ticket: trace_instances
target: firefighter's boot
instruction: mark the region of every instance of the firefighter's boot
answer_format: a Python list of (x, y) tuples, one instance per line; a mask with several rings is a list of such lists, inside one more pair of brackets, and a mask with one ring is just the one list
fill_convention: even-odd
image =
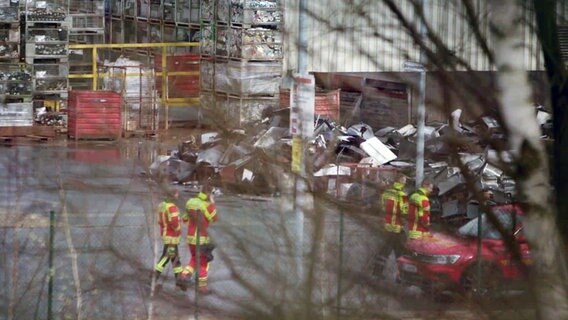
[(208, 286), (199, 286), (198, 289), (199, 294), (206, 295), (210, 294), (211, 292), (211, 291)]
[(186, 291), (188, 286), (187, 280), (181, 277), (177, 277), (176, 280), (176, 287), (177, 287), (182, 291)]
[(190, 286), (191, 282), (191, 275), (184, 272), (181, 272), (176, 278), (176, 286), (182, 290), (182, 291), (186, 291), (189, 286)]
[(176, 287), (180, 288), (182, 291), (186, 291), (187, 289), (187, 284), (186, 284), (184, 279), (181, 279), (184, 277), (183, 272), (183, 267), (180, 266), (182, 265), (179, 265), (174, 268), (174, 274)]
[(176, 287), (177, 287), (182, 291), (187, 291), (187, 286), (183, 281), (177, 280), (176, 281)]

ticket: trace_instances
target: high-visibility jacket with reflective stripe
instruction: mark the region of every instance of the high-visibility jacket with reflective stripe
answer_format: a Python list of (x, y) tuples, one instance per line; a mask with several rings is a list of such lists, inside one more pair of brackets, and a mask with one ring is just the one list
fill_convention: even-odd
[(430, 203), (427, 190), (424, 188), (419, 188), (418, 191), (411, 195), (409, 200), (408, 221), (408, 234), (409, 238), (416, 239), (420, 238), (429, 233), (430, 219)]
[(382, 204), (385, 215), (385, 221), (384, 226), (386, 231), (397, 233), (400, 233), (402, 229), (402, 215), (406, 215), (408, 212), (408, 202), (406, 193), (403, 191), (404, 187), (403, 183), (395, 182), (392, 187), (384, 191), (382, 198)]
[(171, 202), (165, 201), (159, 204), (159, 213), (158, 222), (160, 226), (160, 233), (164, 244), (179, 244), (180, 242), (181, 231), (180, 216), (179, 210), (177, 206)]
[[(199, 229), (200, 235), (199, 239), (201, 244), (206, 244), (210, 243), (210, 238), (208, 234), (208, 230), (209, 224), (217, 220), (216, 205), (207, 201), (207, 194), (200, 192), (197, 197), (189, 199), (186, 205), (186, 212), (183, 217), (183, 221), (188, 223), (187, 243), (193, 245), (197, 244), (197, 227), (199, 224)], [(198, 210), (202, 211), (200, 215), (198, 215)], [(200, 216), (200, 220), (198, 222), (198, 216)]]

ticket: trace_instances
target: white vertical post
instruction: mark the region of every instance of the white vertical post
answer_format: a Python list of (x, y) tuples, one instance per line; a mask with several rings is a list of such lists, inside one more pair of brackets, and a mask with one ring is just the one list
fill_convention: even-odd
[[(417, 139), (416, 146), (417, 150), (416, 169), (416, 188), (418, 189), (422, 184), (424, 177), (424, 159), (425, 139), (424, 135), (425, 129), (426, 108), (425, 107), (426, 83), (426, 71), (425, 67), (426, 61), (425, 49), (421, 46), (420, 53), (420, 64), (422, 65), (422, 69), (420, 72), (420, 84), (419, 101), (417, 113)], [(425, 23), (423, 20), (420, 26), (420, 34), (424, 45), (427, 39), (427, 33)], [(428, 2), (427, 0), (421, 0), (421, 8), (425, 19)]]
[(426, 73), (424, 69), (420, 73), (419, 96), (419, 103), (417, 111), (417, 137), (416, 146), (417, 150), (416, 167), (416, 188), (418, 189), (421, 185), (423, 181), (424, 177), (424, 160), (425, 138), (425, 117), (426, 119), (425, 102), (426, 78)]
[(307, 37), (307, 20), (308, 16), (306, 4), (306, 0), (299, 0), (299, 6), (298, 37), (298, 63), (297, 70), (298, 74), (303, 75), (307, 75), (308, 44)]
[(307, 189), (307, 181), (310, 177), (311, 173), (306, 170), (308, 160), (306, 153), (306, 141), (313, 135), (314, 127), (315, 81), (313, 75), (306, 75), (294, 74), (294, 82), (291, 92), (291, 113), (290, 127), (292, 138), (292, 170), (296, 175), (295, 193), (294, 204), (296, 232), (296, 245), (298, 276), (299, 280), (303, 279), (304, 218), (305, 212), (311, 210), (312, 202), (311, 196)]
[(306, 163), (305, 142), (313, 133), (313, 113), (314, 105), (309, 106), (305, 103), (300, 102), (306, 98), (305, 91), (302, 95), (302, 89), (296, 90), (300, 88), (306, 89), (305, 85), (297, 85), (298, 80), (303, 80), (308, 77), (307, 65), (308, 53), (307, 30), (308, 15), (307, 13), (306, 0), (299, 0), (298, 43), (298, 59), (297, 72), (301, 79), (295, 78), (294, 84), (291, 96), (296, 102), (292, 102), (293, 106), (299, 114), (299, 132), (293, 134), (294, 144), (296, 148), (296, 155), (300, 152), (299, 176), (296, 180), (294, 205), (297, 241), (297, 257), (298, 279), (300, 284), (304, 278), (303, 264), (304, 222), (305, 211), (309, 203), (306, 180), (308, 177), (306, 170)]

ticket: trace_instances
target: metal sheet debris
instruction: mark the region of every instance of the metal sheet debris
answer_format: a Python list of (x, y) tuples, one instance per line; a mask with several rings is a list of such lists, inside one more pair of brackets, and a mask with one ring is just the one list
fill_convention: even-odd
[(212, 167), (218, 167), (219, 163), (219, 161), (221, 158), (226, 148), (222, 145), (217, 145), (213, 147), (205, 150), (202, 150), (198, 155), (196, 163), (199, 164), (207, 164), (211, 166)]
[(351, 126), (347, 129), (347, 134), (351, 135), (352, 136), (362, 137), (364, 139), (369, 139), (374, 137), (374, 132), (372, 128), (368, 125), (363, 123), (359, 123)]
[(218, 135), (218, 133), (216, 132), (208, 132), (210, 133), (205, 133), (201, 134), (201, 144), (204, 144), (209, 143), (214, 141)]
[(373, 137), (362, 143), (361, 144), (361, 148), (380, 165), (387, 163), (397, 158), (397, 156), (377, 138)]
[(243, 171), (242, 180), (245, 181), (252, 181), (254, 179), (254, 175), (253, 172), (247, 169), (244, 169)]
[[(342, 201), (370, 204), (377, 200), (380, 193), (398, 172), (403, 172), (413, 181), (415, 169), (417, 130), (412, 123), (401, 127), (387, 126), (374, 131), (372, 126), (362, 122), (345, 127), (326, 118), (314, 118), (314, 135), (306, 143), (315, 184), (325, 194)], [(446, 123), (428, 123), (425, 129), (425, 177), (433, 180), (436, 187), (432, 196), (433, 210), (442, 218), (468, 219), (477, 216), (478, 207), (473, 201), (475, 193), (467, 189), (464, 176), (457, 164), (461, 163), (474, 178), (475, 187), (478, 191), (488, 189), (494, 191), (494, 202), (501, 203), (513, 201), (516, 194), (515, 179), (506, 175), (503, 165), (509, 165), (514, 159), (510, 152), (493, 150), (486, 139), (503, 139), (502, 131), (496, 118), (487, 115), (471, 122), (464, 120), (464, 112), (457, 108)], [(289, 168), (291, 159), (291, 143), (288, 123), (290, 107), (262, 114), (262, 118), (244, 132), (228, 134), (225, 129), (218, 132), (207, 132), (188, 142), (179, 153), (158, 160), (149, 167), (152, 172), (162, 172), (176, 179), (197, 179), (193, 171), (204, 166), (212, 170), (205, 171), (204, 176), (223, 185), (241, 185), (237, 190), (241, 193), (272, 193), (280, 188), (281, 172), (274, 167)], [(541, 108), (535, 113), (540, 126), (550, 125), (550, 114)], [(458, 150), (454, 155), (447, 142), (455, 137), (463, 141)], [(408, 183), (410, 192), (414, 183)]]
[(330, 164), (316, 172), (314, 175), (315, 177), (330, 176), (347, 176), (351, 175), (351, 168), (346, 166), (339, 166), (332, 164)]
[(287, 128), (272, 127), (262, 135), (253, 145), (255, 148), (268, 149), (272, 147), (276, 144), (283, 138), (289, 135), (289, 129)]
[(401, 136), (406, 137), (413, 135), (417, 132), (417, 129), (411, 124), (409, 124), (397, 130), (397, 131)]

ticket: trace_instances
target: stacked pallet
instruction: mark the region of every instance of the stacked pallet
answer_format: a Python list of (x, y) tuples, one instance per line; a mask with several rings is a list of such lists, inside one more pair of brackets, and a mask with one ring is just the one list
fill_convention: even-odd
[(104, 0), (70, 0), (70, 7), (69, 9), (71, 24), (69, 41), (73, 43), (93, 44), (100, 43), (104, 43), (105, 39), (105, 19)]
[(281, 29), (282, 23), (282, 8), (280, 0), (202, 0), (201, 7), (202, 30), (201, 51), (201, 78), (203, 121), (213, 125), (209, 119), (223, 119), (222, 126), (243, 127), (252, 122), (260, 120), (264, 110), (275, 108), (279, 105), (278, 95), (282, 72), (282, 49), (283, 37)]
[(7, 0), (0, 0), (0, 104), (2, 107), (0, 119), (0, 126), (10, 126), (11, 122), (14, 126), (31, 126), (33, 118), (28, 111), (31, 110), (32, 84), (32, 77), (31, 70), (21, 63), (20, 59), (23, 52), (20, 46), (20, 7), (18, 2)]
[[(105, 12), (103, 0), (70, 0), (69, 8), (70, 22), (69, 42), (72, 44), (100, 44), (105, 43)], [(70, 74), (87, 74), (92, 72), (93, 54), (92, 50), (70, 50), (69, 57)], [(74, 89), (87, 89), (92, 88), (92, 80), (88, 79), (70, 79), (70, 86)], [(100, 55), (105, 55), (101, 51)]]
[(0, 104), (11, 103), (31, 103), (33, 86), (32, 81), (32, 75), (30, 70), (24, 64), (10, 63), (2, 63), (0, 66)]
[[(116, 0), (111, 2), (111, 13), (109, 42), (114, 43), (149, 43), (172, 42), (182, 42), (193, 41), (199, 37), (199, 0)], [(155, 55), (162, 54), (159, 48), (153, 49), (140, 48), (136, 49), (116, 49), (111, 57), (113, 60), (126, 53), (132, 58), (149, 66), (153, 64)], [(183, 54), (193, 52), (197, 53), (198, 48), (191, 49), (179, 47), (168, 53)]]
[(0, 0), (0, 61), (3, 63), (18, 63), (20, 56), (20, 28), (19, 24), (20, 20), (19, 4), (9, 0)]
[(20, 63), (20, 12), (19, 3), (15, 3), (9, 0), (1, 0), (0, 3), (0, 73), (0, 128), (31, 128), (33, 124), (33, 107), (31, 102), (32, 84), (32, 79), (30, 70)]

